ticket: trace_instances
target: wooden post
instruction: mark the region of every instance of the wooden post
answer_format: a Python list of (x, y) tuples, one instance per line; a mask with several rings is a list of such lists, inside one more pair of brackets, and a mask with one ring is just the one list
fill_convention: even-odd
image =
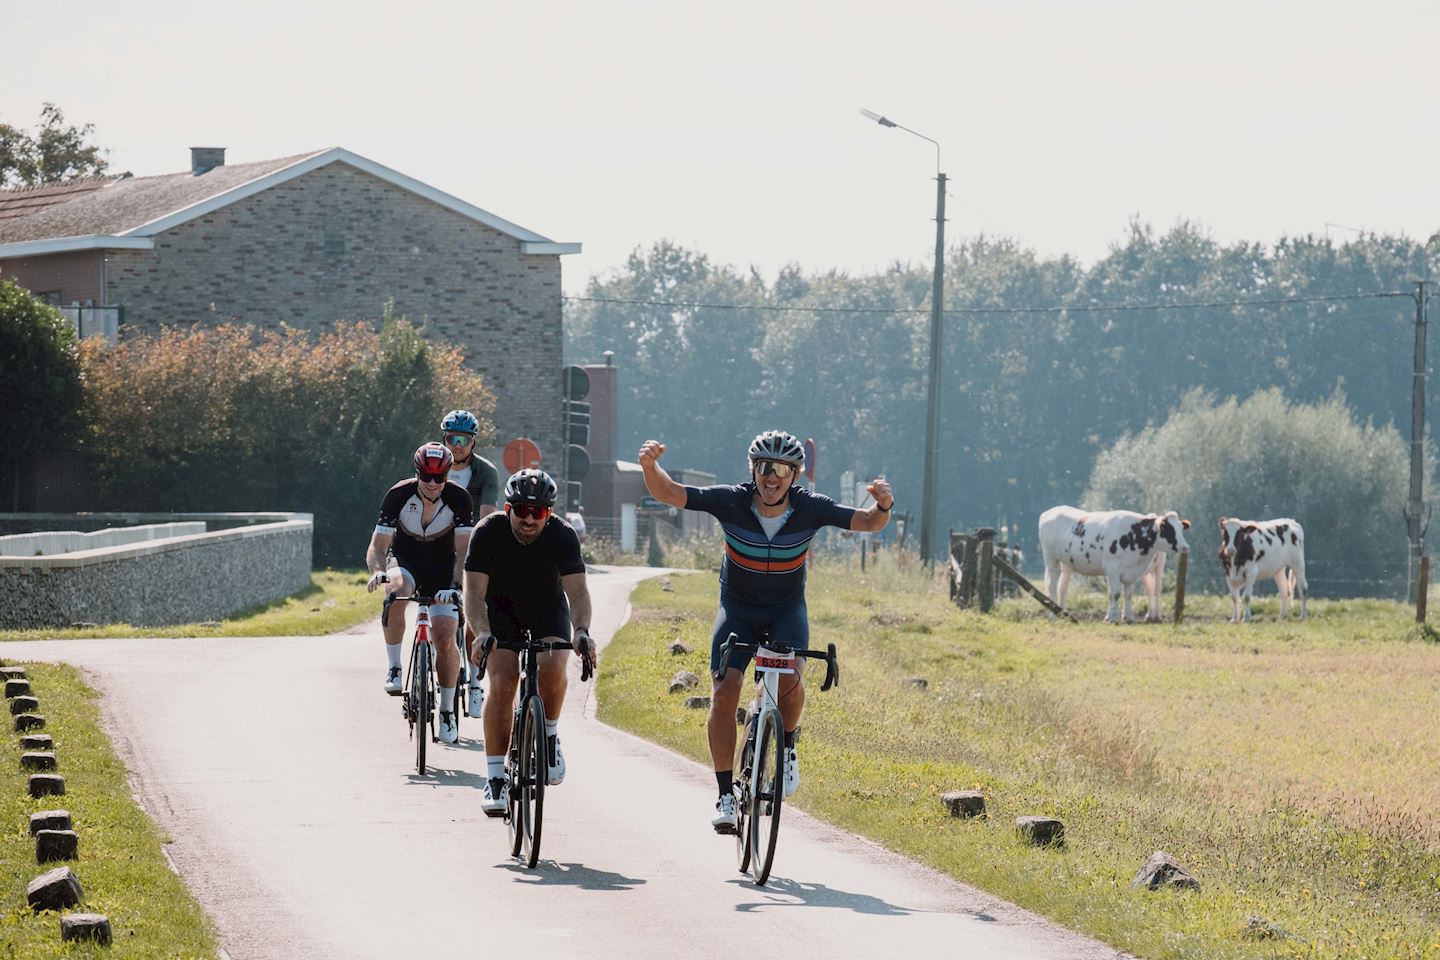
[(860, 548), (860, 566), (862, 574), (866, 571), (867, 561), (867, 546), (868, 540), (862, 534)]
[(955, 552), (957, 543), (955, 532), (952, 527), (947, 533), (948, 555), (948, 585), (949, 599), (954, 603), (957, 593), (957, 585), (956, 576), (958, 569)]
[(962, 564), (960, 592), (960, 607), (968, 608), (974, 605), (976, 598), (976, 584), (978, 560), (978, 545), (974, 537), (966, 537), (965, 542), (965, 555)]
[(1028, 593), (1047, 609), (1059, 616), (1063, 616), (1074, 622), (1078, 622), (1077, 618), (1068, 611), (1064, 610), (1038, 589), (1006, 560), (1000, 557), (994, 557), (992, 561), (994, 566), (1011, 579), (1023, 590)]
[(1422, 555), (1420, 562), (1419, 580), (1417, 585), (1416, 608), (1416, 615), (1417, 623), (1422, 624), (1426, 623), (1429, 566), (1430, 559), (1429, 555)]
[(978, 580), (979, 604), (981, 613), (990, 613), (994, 605), (995, 591), (993, 557), (994, 559), (994, 540), (986, 538), (979, 542), (979, 563)]
[(1174, 611), (1174, 621), (1177, 625), (1183, 620), (1186, 591), (1186, 583), (1188, 567), (1188, 554), (1181, 554), (1178, 561)]

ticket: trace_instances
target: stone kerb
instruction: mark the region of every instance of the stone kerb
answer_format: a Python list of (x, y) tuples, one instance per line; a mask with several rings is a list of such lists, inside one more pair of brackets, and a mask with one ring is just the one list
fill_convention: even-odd
[[(0, 557), (0, 591), (8, 600), (0, 611), (0, 626), (26, 628), (64, 626), (74, 622), (123, 622), (147, 626), (220, 619), (243, 609), (279, 599), (304, 589), (309, 583), (312, 554), (313, 518), (310, 514), (266, 514), (268, 522), (167, 539), (42, 557)], [(225, 515), (171, 515), (186, 518)]]

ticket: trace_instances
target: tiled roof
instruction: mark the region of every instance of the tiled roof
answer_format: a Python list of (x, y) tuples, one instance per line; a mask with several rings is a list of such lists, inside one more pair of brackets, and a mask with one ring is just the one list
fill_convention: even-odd
[(199, 176), (188, 172), (146, 177), (100, 177), (57, 186), (0, 191), (0, 244), (94, 235), (119, 235), (231, 190), (322, 152), (317, 151), (278, 159), (218, 166)]
[(80, 194), (99, 190), (120, 177), (116, 176), (95, 176), (60, 184), (0, 191), (0, 225), (12, 220), (34, 215), (44, 208), (69, 200)]

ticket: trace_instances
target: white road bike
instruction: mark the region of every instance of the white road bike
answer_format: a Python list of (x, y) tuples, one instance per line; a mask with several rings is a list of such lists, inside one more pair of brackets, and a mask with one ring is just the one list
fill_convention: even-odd
[(827, 691), (840, 680), (835, 644), (829, 643), (825, 653), (793, 649), (763, 636), (760, 644), (745, 644), (732, 632), (720, 649), (720, 680), (728, 665), (731, 650), (754, 652), (756, 695), (746, 719), (734, 789), (737, 815), (736, 850), (739, 871), (750, 873), (757, 885), (764, 885), (769, 879), (775, 853), (784, 794), (785, 768), (784, 724), (779, 707), (779, 677), (796, 673), (797, 657), (826, 660), (827, 673), (820, 690)]

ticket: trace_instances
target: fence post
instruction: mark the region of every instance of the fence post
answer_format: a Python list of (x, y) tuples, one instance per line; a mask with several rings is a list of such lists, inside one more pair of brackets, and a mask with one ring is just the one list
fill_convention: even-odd
[(957, 559), (955, 555), (956, 537), (954, 529), (949, 528), (947, 538), (947, 545), (949, 562), (947, 566), (947, 573), (949, 598), (952, 602), (956, 599), (957, 587), (955, 574), (957, 566)]
[(978, 582), (980, 613), (990, 613), (993, 607), (995, 596), (994, 569), (993, 561), (994, 553), (994, 540), (986, 539), (979, 542), (979, 561)]
[[(1186, 591), (1186, 583), (1188, 568), (1188, 554), (1180, 554), (1178, 562), (1174, 614), (1174, 621), (1177, 625), (1183, 620)], [(1163, 589), (1163, 583), (1159, 586)]]
[(978, 545), (973, 536), (967, 536), (964, 542), (965, 552), (961, 567), (960, 606), (965, 609), (974, 605), (976, 598), (976, 586)]
[(860, 546), (860, 568), (862, 573), (866, 572), (867, 558), (867, 548), (868, 540), (862, 534)]
[(1430, 559), (1428, 555), (1421, 556), (1418, 587), (1417, 588), (1416, 619), (1418, 623), (1423, 625), (1426, 621), (1429, 567)]

